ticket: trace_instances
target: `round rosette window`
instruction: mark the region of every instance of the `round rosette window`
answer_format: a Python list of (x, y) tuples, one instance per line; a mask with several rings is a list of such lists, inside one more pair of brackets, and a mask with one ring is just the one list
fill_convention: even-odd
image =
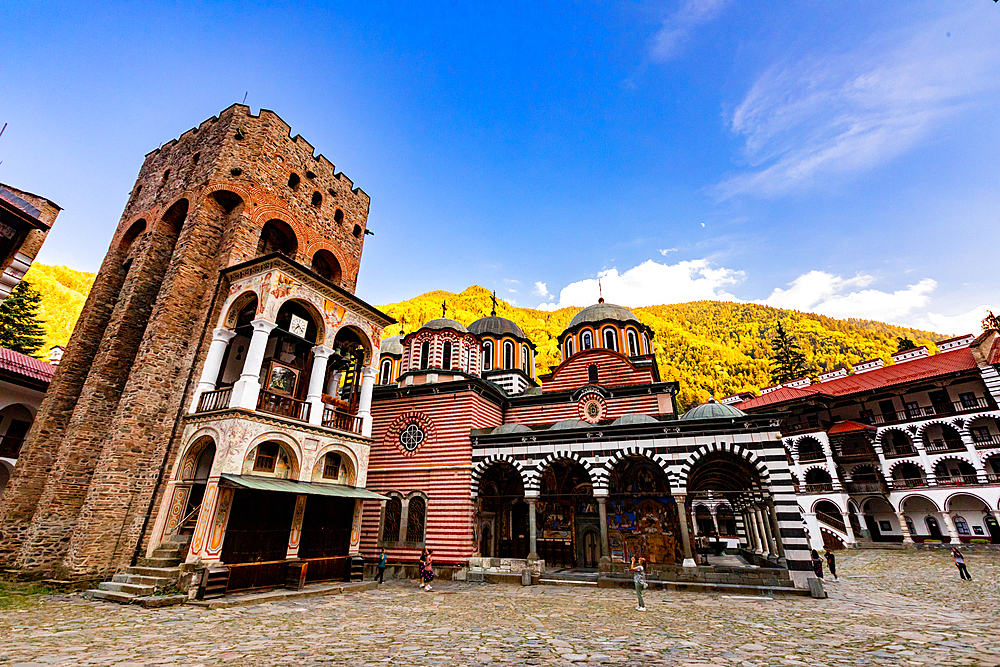
[(411, 422), (400, 432), (399, 439), (400, 445), (406, 450), (413, 453), (423, 442), (425, 438), (425, 434), (423, 430), (416, 422)]
[(582, 398), (578, 404), (578, 409), (580, 418), (590, 423), (597, 423), (605, 417), (606, 407), (602, 397), (595, 395), (589, 395)]

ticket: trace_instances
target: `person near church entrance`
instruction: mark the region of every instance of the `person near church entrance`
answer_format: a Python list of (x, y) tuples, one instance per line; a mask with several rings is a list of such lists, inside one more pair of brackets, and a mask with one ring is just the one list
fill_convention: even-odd
[(972, 578), (968, 571), (965, 563), (964, 556), (958, 548), (953, 547), (951, 553), (955, 563), (960, 573), (961, 580), (971, 580)]
[(377, 574), (374, 580), (379, 583), (384, 583), (384, 575), (387, 564), (387, 557), (384, 548), (382, 548), (379, 553), (377, 564)]
[(418, 583), (421, 587), (425, 587), (424, 578), (425, 572), (425, 568), (428, 557), (428, 550), (424, 548), (420, 557), (418, 567)]
[(647, 586), (645, 579), (645, 572), (644, 567), (645, 559), (641, 557), (637, 561), (634, 554), (631, 561), (631, 569), (634, 573), (634, 582), (638, 603), (636, 609), (639, 611), (646, 611), (642, 592)]
[(817, 551), (814, 548), (811, 552), (811, 561), (814, 572), (817, 578), (822, 579), (824, 578), (823, 571), (822, 560)]
[(426, 553), (426, 557), (424, 560), (422, 578), (424, 590), (428, 591), (432, 590), (431, 584), (434, 578), (433, 567), (433, 552), (429, 550)]
[(824, 555), (830, 573), (835, 581), (839, 581), (839, 578), (836, 572), (836, 561), (834, 553), (830, 550), (826, 550)]

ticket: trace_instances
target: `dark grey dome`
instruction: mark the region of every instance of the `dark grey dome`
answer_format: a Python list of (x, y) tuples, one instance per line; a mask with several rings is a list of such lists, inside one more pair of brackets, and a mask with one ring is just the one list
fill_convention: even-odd
[(554, 424), (547, 430), (560, 430), (580, 428), (588, 428), (594, 425), (584, 421), (576, 419), (565, 419)]
[(687, 411), (680, 419), (685, 420), (728, 419), (748, 416), (746, 413), (730, 405), (723, 404), (718, 402), (713, 398), (709, 402), (701, 404)]
[(572, 328), (580, 324), (589, 323), (593, 323), (610, 320), (615, 321), (623, 321), (639, 322), (638, 318), (626, 308), (618, 305), (606, 303), (599, 303), (587, 307), (580, 311), (571, 321), (567, 328)]
[(613, 426), (622, 425), (628, 425), (654, 423), (658, 423), (658, 420), (649, 415), (641, 414), (626, 414), (615, 420), (612, 424)]
[(468, 329), (460, 323), (450, 318), (438, 318), (425, 323), (421, 328), (421, 330), (425, 329), (438, 330), (449, 328), (463, 333), (467, 333)]
[(475, 335), (480, 336), (484, 334), (489, 334), (498, 336), (507, 335), (511, 335), (517, 338), (527, 339), (522, 330), (512, 321), (502, 317), (491, 315), (479, 319), (470, 324), (468, 328), (469, 332)]
[(402, 336), (393, 336), (385, 339), (382, 342), (380, 350), (380, 354), (384, 354), (403, 355)]
[(530, 431), (531, 429), (521, 424), (515, 423), (511, 423), (509, 424), (504, 424), (493, 429), (491, 433), (492, 435), (500, 434), (524, 432)]

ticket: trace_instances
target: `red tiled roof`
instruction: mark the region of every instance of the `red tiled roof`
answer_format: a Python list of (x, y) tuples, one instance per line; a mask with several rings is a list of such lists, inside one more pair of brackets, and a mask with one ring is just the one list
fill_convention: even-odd
[(835, 424), (827, 431), (828, 435), (834, 435), (844, 433), (873, 430), (873, 427), (853, 421), (843, 421)]
[(795, 390), (785, 387), (762, 396), (735, 405), (738, 409), (744, 410), (786, 403), (812, 395), (820, 395), (828, 397), (839, 397), (949, 374), (977, 369), (977, 364), (970, 348), (963, 348), (894, 365), (881, 367), (864, 373), (849, 375), (806, 388)]
[(11, 372), (32, 379), (50, 382), (54, 373), (55, 367), (45, 362), (9, 349), (0, 347), (0, 370)]

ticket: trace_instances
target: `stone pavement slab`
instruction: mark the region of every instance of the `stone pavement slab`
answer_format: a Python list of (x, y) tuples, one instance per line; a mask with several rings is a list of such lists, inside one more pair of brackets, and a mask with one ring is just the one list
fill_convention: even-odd
[(395, 581), (362, 593), (284, 600), (214, 610), (189, 606), (149, 609), (88, 601), (78, 595), (38, 596), (20, 599), (0, 611), (0, 665), (113, 665), (120, 667), (160, 665), (316, 666), (337, 665), (387, 666), (576, 665), (730, 665), (748, 667), (787, 665), (833, 666), (882, 665), (1000, 665), (999, 553), (969, 554), (972, 582), (961, 582), (946, 552), (862, 552), (844, 553), (839, 559), (841, 581), (827, 581), (828, 600), (795, 597), (755, 598), (698, 593), (646, 591), (647, 612), (636, 611), (634, 593), (626, 590), (546, 586), (523, 587), (441, 581), (429, 594), (411, 582)]

